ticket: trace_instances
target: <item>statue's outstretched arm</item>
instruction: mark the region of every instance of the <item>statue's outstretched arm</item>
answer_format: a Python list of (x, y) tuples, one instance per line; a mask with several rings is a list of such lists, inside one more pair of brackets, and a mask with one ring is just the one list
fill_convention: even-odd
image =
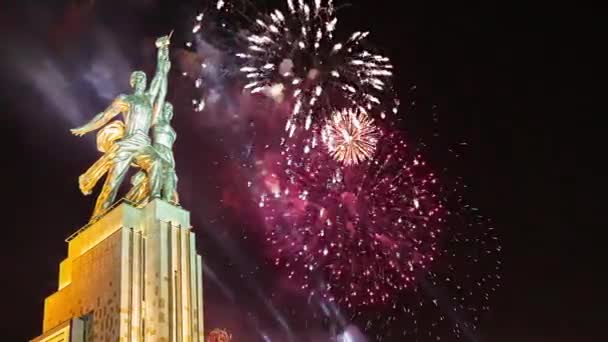
[(129, 104), (124, 100), (124, 96), (122, 95), (113, 101), (111, 105), (104, 111), (98, 114), (93, 118), (86, 124), (76, 128), (70, 130), (74, 135), (81, 136), (89, 132), (96, 130), (100, 128), (109, 122), (112, 118), (121, 113), (128, 111)]

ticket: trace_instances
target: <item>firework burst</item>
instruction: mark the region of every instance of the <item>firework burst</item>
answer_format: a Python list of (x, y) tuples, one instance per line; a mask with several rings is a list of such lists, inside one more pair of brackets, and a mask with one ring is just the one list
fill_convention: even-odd
[(378, 341), (388, 335), (411, 336), (431, 335), (442, 336), (461, 336), (475, 330), (481, 313), (487, 310), (489, 301), (500, 282), (499, 243), (494, 230), (480, 215), (463, 201), (461, 184), (443, 184), (420, 155), (397, 133), (380, 128), (382, 132), (372, 157), (357, 164), (346, 167), (323, 150), (313, 146), (322, 140), (322, 130), (315, 127), (307, 134), (301, 130), (280, 154), (259, 163), (260, 178), (252, 185), (265, 223), (269, 256), (286, 277), (302, 291), (320, 296), (339, 305), (359, 324), (381, 327)]
[[(288, 11), (286, 15), (279, 9), (256, 20), (254, 31), (247, 39), (249, 43), (247, 50), (236, 55), (246, 64), (240, 69), (249, 82), (244, 87), (254, 93), (265, 93), (278, 101), (288, 97), (293, 104), (291, 115), (285, 129), (291, 133), (301, 124), (308, 130), (316, 118), (328, 116), (333, 112), (333, 108), (358, 107), (378, 115), (383, 118), (387, 115), (383, 108), (389, 107), (396, 113), (397, 105), (390, 89), (393, 67), (388, 58), (370, 51), (364, 45), (369, 32), (356, 32), (344, 41), (338, 41), (334, 36), (338, 21), (332, 0), (315, 0), (311, 6), (304, 0), (293, 1), (287, 0)], [(393, 107), (383, 102), (388, 93)]]
[[(375, 157), (352, 168), (343, 168), (322, 150), (303, 147), (299, 143), (291, 145), (302, 152), (286, 151), (285, 167), (287, 171), (282, 178), (276, 173), (266, 180), (267, 189), (260, 197), (260, 207), (266, 210), (266, 218), (269, 229), (268, 240), (276, 252), (275, 263), (304, 288), (320, 292), (325, 296), (351, 308), (392, 302), (394, 294), (413, 285), (420, 271), (426, 269), (433, 260), (437, 251), (436, 240), (441, 231), (442, 205), (433, 190), (436, 184), (434, 175), (426, 171), (425, 163), (418, 156), (410, 155), (404, 141), (391, 133), (376, 152)], [(327, 284), (323, 290), (310, 286), (320, 274)]]
[(207, 342), (230, 342), (232, 339), (232, 335), (227, 332), (226, 330), (222, 329), (213, 329), (209, 334), (207, 338)]
[(375, 151), (378, 140), (380, 136), (380, 131), (375, 125), (373, 119), (368, 116), (365, 112), (359, 110), (346, 109), (334, 113), (324, 126), (322, 133), (322, 139), (325, 144), (330, 155), (336, 160), (347, 166), (357, 164), (372, 157)]
[[(201, 76), (196, 76), (196, 87), (201, 89), (201, 100), (194, 103), (201, 111), (234, 71), (246, 78), (246, 89), (253, 93), (263, 93), (278, 102), (285, 101), (289, 108), (289, 118), (285, 127), (291, 140), (283, 139), (279, 154), (266, 149), (256, 174), (250, 184), (263, 218), (268, 252), (277, 267), (302, 290), (338, 304), (362, 327), (371, 324), (383, 326), (380, 330), (403, 329), (398, 335), (438, 336), (467, 334), (476, 327), (481, 312), (488, 309), (488, 303), (499, 282), (498, 239), (488, 223), (459, 196), (463, 185), (440, 182), (421, 157), (398, 134), (379, 126), (388, 123), (377, 120), (398, 109), (390, 86), (393, 68), (388, 59), (365, 48), (368, 32), (356, 32), (343, 41), (336, 38), (337, 19), (332, 0), (315, 0), (310, 6), (306, 0), (287, 1), (287, 12), (275, 11), (258, 19), (250, 33), (243, 36), (246, 48), (235, 49), (240, 43), (235, 30), (226, 27), (233, 21), (216, 19), (220, 17), (232, 18), (234, 9), (230, 2), (216, 1), (210, 9), (197, 17), (193, 31), (197, 50), (204, 58), (201, 63)], [(227, 31), (231, 44), (224, 46), (222, 35), (211, 33), (214, 28)], [(223, 53), (216, 60), (206, 47), (209, 42)], [(314, 148), (323, 144), (325, 149)]]

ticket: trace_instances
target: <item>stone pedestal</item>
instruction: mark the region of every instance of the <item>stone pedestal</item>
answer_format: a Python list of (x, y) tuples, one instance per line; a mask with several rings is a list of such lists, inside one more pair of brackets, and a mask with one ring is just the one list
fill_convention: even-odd
[[(203, 320), (202, 261), (195, 248), (195, 235), (190, 229), (189, 212), (160, 200), (154, 200), (142, 208), (136, 208), (126, 203), (121, 203), (107, 213), (99, 220), (83, 228), (67, 239), (68, 245), (68, 257), (61, 263), (58, 290), (45, 300), (43, 335), (32, 341), (55, 341), (47, 337), (61, 326), (77, 317), (88, 317), (84, 326), (83, 341), (117, 341), (204, 342)], [(63, 341), (81, 341), (71, 339)]]

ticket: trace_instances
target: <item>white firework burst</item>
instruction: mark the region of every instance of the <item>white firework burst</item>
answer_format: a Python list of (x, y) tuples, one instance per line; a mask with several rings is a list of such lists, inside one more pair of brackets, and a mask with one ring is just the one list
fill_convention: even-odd
[[(344, 41), (336, 40), (335, 35), (338, 21), (332, 0), (287, 0), (287, 14), (278, 9), (257, 19), (252, 33), (248, 36), (248, 44), (246, 51), (236, 54), (245, 63), (240, 69), (248, 81), (244, 88), (254, 93), (269, 93), (268, 88), (276, 89), (279, 84), (285, 93), (272, 98), (288, 99), (292, 100), (292, 113), (285, 129), (292, 134), (296, 127), (303, 124), (307, 130), (317, 118), (329, 116), (336, 108), (355, 107), (382, 118), (386, 117), (386, 110), (396, 114), (396, 106), (390, 85), (393, 73), (393, 66), (388, 57), (373, 52), (364, 46), (369, 32), (354, 32)], [(383, 103), (385, 98), (390, 98), (391, 104)]]

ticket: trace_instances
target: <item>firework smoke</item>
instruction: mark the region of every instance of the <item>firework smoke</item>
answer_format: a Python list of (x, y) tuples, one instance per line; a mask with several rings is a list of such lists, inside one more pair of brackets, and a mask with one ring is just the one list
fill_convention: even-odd
[(192, 103), (196, 112), (201, 112), (209, 105), (217, 104), (223, 100), (227, 101), (225, 94), (230, 92), (228, 88), (238, 83), (237, 79), (240, 74), (238, 65), (240, 61), (233, 53), (246, 41), (246, 33), (243, 28), (247, 20), (244, 13), (249, 5), (249, 1), (231, 1), (217, 0), (211, 2), (194, 17), (194, 23), (191, 29), (191, 40), (185, 43), (187, 50), (192, 50), (190, 65), (195, 65), (183, 72), (183, 76), (187, 77), (192, 80), (198, 94), (197, 98), (193, 99)]

